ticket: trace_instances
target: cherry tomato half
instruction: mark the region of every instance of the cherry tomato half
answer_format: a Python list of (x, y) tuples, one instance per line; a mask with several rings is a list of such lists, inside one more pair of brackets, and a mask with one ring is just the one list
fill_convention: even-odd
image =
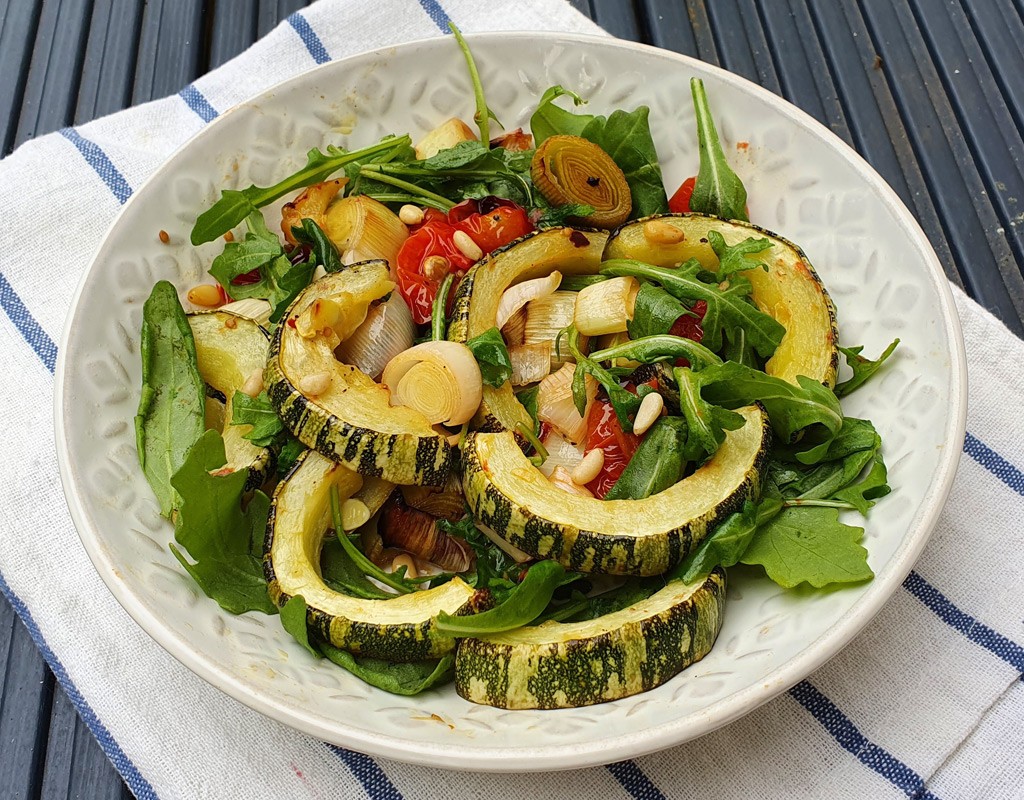
[(499, 198), (485, 198), (479, 201), (468, 200), (457, 205), (445, 215), (429, 208), (421, 224), (414, 228), (412, 233), (399, 250), (396, 271), (399, 292), (410, 307), (414, 320), (421, 325), (429, 321), (434, 300), (442, 278), (429, 278), (423, 272), (423, 261), (430, 256), (441, 256), (447, 259), (455, 279), (449, 298), (450, 303), (460, 279), (473, 263), (454, 245), (454, 234), (460, 230), (468, 234), (481, 250), (486, 254), (533, 230), (525, 210), (512, 202)]
[[(669, 330), (669, 334), (689, 339), (698, 343), (702, 342), (703, 334), (702, 322), (707, 310), (707, 302), (698, 299), (694, 304), (691, 310), (696, 316), (685, 314), (679, 317)], [(676, 366), (686, 367), (691, 366), (686, 358), (678, 358), (675, 363)]]
[(669, 200), (668, 204), (670, 212), (675, 213), (688, 213), (690, 210), (690, 202), (694, 189), (696, 177), (690, 177), (685, 180)]

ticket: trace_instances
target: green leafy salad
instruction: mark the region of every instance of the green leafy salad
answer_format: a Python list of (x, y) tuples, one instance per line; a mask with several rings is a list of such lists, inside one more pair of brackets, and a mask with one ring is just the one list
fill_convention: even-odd
[[(224, 241), (205, 282), (184, 292), (161, 280), (145, 303), (141, 335), (142, 389), (136, 427), (140, 463), (162, 512), (175, 526), (171, 550), (191, 579), (227, 612), (275, 614), (311, 658), (327, 659), (382, 690), (409, 695), (449, 682), (469, 701), (513, 709), (574, 707), (626, 697), (660, 685), (711, 651), (723, 621), (728, 571), (762, 574), (786, 589), (861, 583), (873, 577), (858, 522), (889, 489), (880, 436), (869, 420), (845, 416), (839, 400), (868, 381), (892, 354), (898, 340), (872, 361), (857, 347), (840, 347), (835, 306), (800, 248), (748, 221), (747, 192), (723, 151), (701, 80), (691, 80), (700, 168), (669, 196), (644, 107), (589, 115), (580, 96), (558, 85), (539, 97), (527, 129), (500, 132), (466, 43), (453, 28), (472, 80), (475, 128), (453, 117), (418, 140), (398, 134), (353, 151), (332, 145), (309, 152), (306, 165), (274, 186), (228, 190), (195, 221), (192, 244)], [(839, 382), (840, 355), (850, 377)]]

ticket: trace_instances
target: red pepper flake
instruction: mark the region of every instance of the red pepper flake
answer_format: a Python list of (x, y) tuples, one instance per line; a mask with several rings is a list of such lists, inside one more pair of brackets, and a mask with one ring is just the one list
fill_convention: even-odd
[(158, 234), (158, 237), (161, 242), (168, 245), (170, 239), (169, 235), (166, 231), (161, 229)]
[(590, 244), (589, 239), (580, 231), (573, 230), (569, 235), (570, 242), (577, 248), (585, 247)]
[(292, 317), (288, 318), (287, 322), (288, 326), (292, 328), (296, 328), (296, 318)]
[(233, 242), (234, 240), (234, 236), (232, 231), (229, 231), (225, 233), (223, 237), (226, 242)]
[(741, 141), (736, 143), (736, 149), (739, 151), (747, 151), (749, 147), (749, 142), (745, 141)]

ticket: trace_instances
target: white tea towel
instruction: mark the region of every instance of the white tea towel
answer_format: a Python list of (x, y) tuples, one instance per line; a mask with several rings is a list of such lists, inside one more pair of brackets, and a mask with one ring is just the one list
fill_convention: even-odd
[(967, 344), (971, 397), (967, 444), (951, 497), (924, 555), (902, 588), (858, 639), (822, 669), (781, 697), (723, 729), (673, 750), (607, 767), (547, 775), (482, 775), (413, 767), (333, 748), (269, 720), (211, 688), (161, 649), (123, 611), (97, 576), (72, 526), (57, 477), (51, 406), (56, 346), (74, 286), (120, 206), (168, 155), (219, 113), (266, 87), (326, 60), (401, 41), (442, 35), (449, 17), (464, 30), (528, 29), (597, 32), (595, 27), (561, 0), (322, 0), (286, 21), (239, 57), (172, 97), (32, 141), (0, 164), (4, 225), (0, 229), (0, 341), (8, 357), (0, 413), (7, 439), (0, 496), (0, 586), (27, 625), (67, 693), (135, 794), (142, 798), (338, 797), (403, 798), (518, 797), (546, 798), (777, 797), (809, 798), (1024, 797), (1024, 646), (1021, 587), (1024, 583), (1024, 417), (1018, 412), (1024, 403), (1024, 344), (960, 292), (956, 295)]

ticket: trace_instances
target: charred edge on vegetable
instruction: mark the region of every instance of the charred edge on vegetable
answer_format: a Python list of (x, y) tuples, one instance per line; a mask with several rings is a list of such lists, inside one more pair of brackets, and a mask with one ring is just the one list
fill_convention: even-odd
[[(531, 645), (513, 645), (481, 639), (462, 640), (457, 654), (456, 689), (466, 699), (505, 708), (533, 708), (548, 709), (585, 706), (617, 699), (653, 689), (704, 657), (711, 649), (720, 630), (723, 618), (726, 580), (724, 571), (717, 567), (690, 598), (631, 626), (628, 631), (606, 631), (588, 638), (535, 646), (536, 653), (529, 663), (530, 675), (512, 674), (515, 650)], [(526, 698), (519, 690), (525, 676)]]
[(611, 232), (606, 248), (612, 243), (624, 228), (653, 220), (677, 217), (682, 218), (710, 219), (729, 225), (744, 228), (778, 241), (791, 248), (796, 252), (819, 287), (829, 313), (832, 345), (832, 351), (828, 371), (834, 380), (839, 368), (839, 352), (836, 346), (839, 341), (839, 335), (836, 309), (829, 293), (804, 251), (796, 244), (775, 232), (750, 222), (726, 219), (716, 215), (694, 212), (676, 213), (656, 214), (626, 222)]
[[(485, 480), (483, 492), (465, 491), (472, 514), (477, 521), (490, 527), (512, 545), (535, 557), (555, 559), (568, 569), (588, 573), (605, 573), (623, 575), (650, 576), (664, 573), (686, 558), (709, 533), (730, 515), (740, 510), (746, 500), (758, 498), (761, 489), (760, 480), (769, 460), (770, 446), (761, 447), (746, 477), (729, 495), (708, 512), (660, 535), (654, 534), (641, 537), (600, 533), (542, 519), (513, 501), (488, 480), (474, 445), (476, 434), (469, 434), (463, 452), (464, 482)], [(765, 412), (762, 417), (762, 435), (767, 446), (773, 435)]]

